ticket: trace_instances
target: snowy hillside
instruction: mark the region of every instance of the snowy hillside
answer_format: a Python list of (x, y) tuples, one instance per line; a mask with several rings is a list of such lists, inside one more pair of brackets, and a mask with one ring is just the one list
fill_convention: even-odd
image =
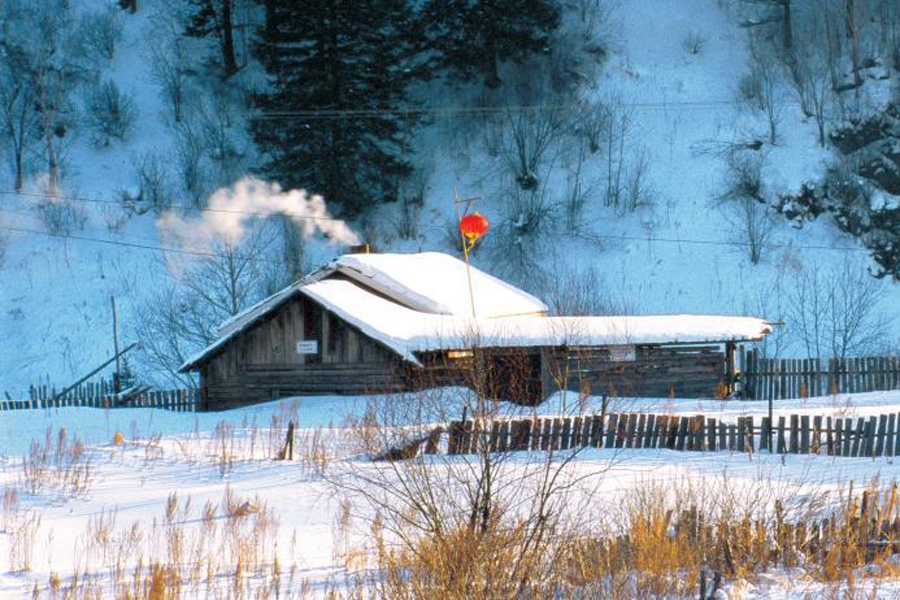
[[(728, 162), (736, 146), (758, 166), (767, 202), (822, 177), (834, 150), (819, 145), (816, 120), (804, 116), (791, 84), (783, 79), (774, 94), (779, 134), (772, 145), (768, 115), (740, 100), (740, 88), (752, 66), (743, 3), (708, 0), (644, 0), (618, 4), (589, 22), (565, 12), (562, 23), (599, 43), (601, 50), (572, 64), (578, 95), (555, 110), (529, 110), (541, 78), (499, 102), (499, 118), (483, 121), (445, 102), (438, 103), (413, 143), (422, 205), (402, 199), (348, 220), (355, 235), (382, 250), (454, 250), (455, 197), (477, 196), (474, 207), (489, 217), (493, 228), (473, 256), (477, 266), (520, 285), (557, 310), (567, 311), (567, 290), (588, 290), (590, 312), (749, 314), (788, 323), (777, 343), (783, 356), (805, 356), (806, 349), (789, 318), (791, 292), (808, 273), (829, 273), (851, 260), (856, 270), (875, 267), (864, 248), (822, 220), (798, 230), (774, 214), (753, 213), (767, 231), (757, 264), (752, 264), (738, 203), (723, 202), (735, 175)], [(188, 117), (178, 124), (155, 71), (154, 51), (171, 40), (175, 0), (142, 0), (136, 15), (113, 8), (123, 28), (112, 59), (99, 63), (93, 81), (113, 81), (133, 102), (138, 115), (128, 135), (98, 146), (83, 115), (71, 134), (57, 197), (48, 200), (47, 171), (35, 155), (22, 194), (13, 193), (13, 173), (0, 173), (0, 228), (6, 248), (0, 258), (0, 392), (21, 397), (31, 384), (67, 385), (113, 355), (111, 297), (115, 297), (122, 343), (147, 339), (150, 317), (161, 315), (166, 299), (176, 313), (195, 315), (181, 291), (186, 280), (209, 281), (203, 262), (229, 253), (229, 242), (252, 245), (244, 307), (291, 279), (284, 255), (306, 270), (342, 253), (355, 236), (303, 194), (283, 194), (262, 184), (220, 194), (219, 202), (206, 200), (218, 187), (229, 188), (258, 167), (258, 152), (247, 130), (248, 109), (201, 72), (202, 60), (195, 58), (186, 87)], [(532, 173), (514, 174), (505, 162), (516, 124), (533, 128), (568, 113), (581, 115), (570, 134), (552, 134)], [(900, 288), (886, 280), (878, 284), (875, 319), (883, 329), (870, 351), (897, 349), (899, 321), (885, 322), (900, 301)], [(309, 237), (291, 246), (287, 237), (257, 237), (251, 221), (290, 211)], [(233, 83), (244, 91), (262, 84), (261, 66), (250, 59)], [(188, 181), (191, 140), (214, 144), (215, 131), (224, 154), (207, 148), (193, 157), (203, 177)], [(172, 378), (145, 354), (134, 358), (143, 377), (163, 383)], [(156, 350), (188, 353), (203, 345), (201, 332), (194, 331), (178, 344), (156, 343)], [(891, 92), (893, 81), (867, 80), (864, 100), (874, 106)], [(211, 39), (184, 38), (178, 52), (194, 58), (210, 53)], [(572, 146), (570, 139), (592, 138), (592, 116), (604, 119), (606, 130), (593, 132), (596, 149)], [(97, 10), (99, 2), (72, 1), (75, 17)], [(620, 176), (621, 199), (610, 203), (610, 178)], [(161, 195), (175, 212), (152, 206)], [(86, 83), (72, 101), (86, 103)], [(241, 37), (238, 51), (249, 53), (250, 41)], [(281, 232), (280, 220), (269, 219), (268, 229)], [(534, 188), (520, 177), (535, 177)]]

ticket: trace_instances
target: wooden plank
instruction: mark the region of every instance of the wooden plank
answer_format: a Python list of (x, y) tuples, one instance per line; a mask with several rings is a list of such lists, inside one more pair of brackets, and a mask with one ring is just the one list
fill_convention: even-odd
[(616, 447), (617, 440), (616, 439), (616, 435), (618, 427), (618, 415), (614, 413), (608, 415), (608, 418), (606, 428), (606, 435), (605, 448), (611, 448)]
[(810, 454), (810, 439), (811, 435), (810, 424), (810, 419), (809, 415), (802, 415), (800, 419), (800, 453), (805, 454)]
[(688, 433), (689, 427), (689, 421), (687, 417), (681, 417), (679, 420), (677, 440), (675, 449), (679, 451), (684, 451), (686, 444), (686, 438)]
[(737, 432), (737, 443), (736, 447), (737, 451), (741, 452), (745, 452), (745, 422), (744, 417), (738, 417), (736, 426)]
[(787, 452), (787, 449), (785, 436), (786, 426), (785, 422), (786, 420), (784, 416), (778, 416), (777, 435), (777, 439), (776, 452), (782, 454)]
[(853, 456), (853, 441), (854, 437), (853, 432), (853, 419), (849, 417), (844, 419), (843, 440), (841, 455), (845, 457)]
[(704, 429), (705, 417), (702, 415), (697, 415), (693, 417), (692, 430), (694, 440), (693, 443), (693, 449), (696, 451), (704, 451)]
[(790, 453), (795, 454), (799, 453), (799, 416), (793, 413), (790, 417)]
[(581, 438), (583, 426), (583, 420), (582, 416), (576, 416), (573, 420), (572, 426), (571, 439), (571, 447), (575, 448), (583, 446)]
[(531, 451), (536, 451), (540, 449), (541, 443), (543, 423), (541, 417), (535, 416), (532, 420), (532, 424), (529, 447)]
[(864, 454), (865, 445), (864, 443), (865, 419), (859, 416), (856, 429), (853, 435), (851, 451), (851, 457), (859, 457), (862, 451)]
[(652, 413), (647, 415), (647, 420), (646, 431), (644, 441), (644, 448), (655, 448), (656, 444), (656, 438), (658, 434), (656, 426), (656, 416)]
[(718, 428), (719, 429), (718, 434), (719, 438), (718, 442), (718, 446), (719, 450), (727, 450), (729, 447), (727, 441), (727, 424), (720, 421)]
[(498, 452), (506, 452), (509, 448), (510, 421), (504, 420), (500, 423), (499, 431)]
[(571, 417), (567, 417), (562, 419), (562, 427), (560, 439), (560, 450), (567, 450), (570, 444), (571, 426)]
[(766, 416), (762, 418), (759, 445), (759, 449), (762, 451), (767, 450), (772, 453), (773, 449), (769, 444), (769, 439), (771, 431), (771, 423), (769, 417)]
[(737, 428), (735, 424), (730, 424), (727, 426), (728, 430), (728, 448), (731, 452), (736, 450), (737, 436)]
[(868, 419), (866, 424), (865, 437), (865, 445), (864, 452), (866, 457), (870, 457), (874, 456), (875, 438), (877, 427), (877, 418), (873, 416)]
[(892, 412), (888, 417), (888, 421), (887, 434), (885, 443), (884, 456), (894, 456), (894, 450), (895, 432), (896, 424), (896, 415)]
[(604, 419), (603, 413), (592, 416), (592, 421), (590, 439), (590, 445), (594, 447), (603, 447)]
[(887, 433), (888, 416), (883, 414), (879, 416), (879, 418), (875, 448), (874, 452), (874, 456), (884, 456), (885, 440)]
[(711, 451), (715, 451), (717, 449), (716, 440), (716, 418), (708, 418), (706, 425), (706, 446), (707, 450)]

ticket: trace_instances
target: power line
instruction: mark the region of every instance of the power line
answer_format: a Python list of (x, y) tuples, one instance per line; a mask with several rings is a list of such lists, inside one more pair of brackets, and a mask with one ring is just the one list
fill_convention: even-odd
[[(751, 243), (742, 241), (714, 240), (683, 238), (647, 237), (620, 235), (607, 235), (597, 234), (592, 236), (597, 239), (612, 241), (633, 241), (638, 242), (680, 244), (732, 247), (747, 247)], [(168, 208), (178, 208), (190, 211), (232, 214), (241, 214), (250, 216), (267, 217), (275, 214), (287, 216), (295, 219), (332, 222), (346, 222), (341, 219), (333, 217), (319, 217), (279, 211), (275, 212), (252, 211), (203, 207), (194, 207), (172, 203)], [(786, 244), (773, 242), (767, 244), (769, 248), (837, 251), (868, 252), (868, 249), (858, 247)], [(61, 200), (69, 200), (78, 202), (121, 205), (121, 201), (70, 197), (54, 196), (43, 194), (7, 191), (0, 190), (0, 195), (16, 195)], [(423, 229), (444, 230), (443, 226), (422, 224), (418, 227)], [(373, 224), (387, 226), (394, 225), (388, 221), (369, 221)], [(0, 207), (0, 211), (11, 210)], [(159, 247), (162, 251), (167, 249)]]
[[(59, 234), (39, 230), (16, 227), (0, 226), (0, 229), (49, 237), (133, 248), (195, 256), (207, 258), (226, 258), (230, 255), (208, 251), (195, 250), (104, 239), (77, 235)], [(687, 239), (631, 236), (623, 235), (595, 235), (597, 239), (613, 241), (632, 241), (637, 242), (679, 244), (741, 248), (747, 247), (750, 242), (718, 240)], [(773, 248), (853, 252), (868, 252), (866, 248), (852, 247), (835, 247), (815, 245), (778, 244), (770, 243), (768, 247)], [(245, 257), (252, 261), (262, 260), (261, 258)]]
[(22, 233), (26, 233), (48, 237), (96, 243), (157, 251), (168, 252), (187, 255), (200, 256), (209, 258), (224, 257), (226, 255), (210, 252), (198, 251), (129, 242), (120, 241), (66, 234), (61, 234), (25, 228), (5, 226), (0, 226), (0, 229), (5, 230)]
[[(250, 118), (259, 120), (300, 119), (314, 120), (319, 119), (334, 119), (356, 117), (409, 116), (432, 115), (454, 117), (462, 117), (512, 113), (547, 112), (577, 110), (581, 111), (590, 110), (597, 107), (581, 103), (568, 103), (564, 104), (512, 105), (472, 107), (437, 107), (397, 108), (345, 109), (320, 109), (273, 111), (253, 114), (249, 110)], [(601, 103), (599, 107), (646, 109), (664, 109), (672, 107), (689, 108), (713, 108), (735, 106), (742, 103), (737, 100), (664, 100), (647, 102), (617, 102), (606, 105)], [(795, 101), (781, 101), (778, 105), (787, 106), (796, 106), (800, 104)]]

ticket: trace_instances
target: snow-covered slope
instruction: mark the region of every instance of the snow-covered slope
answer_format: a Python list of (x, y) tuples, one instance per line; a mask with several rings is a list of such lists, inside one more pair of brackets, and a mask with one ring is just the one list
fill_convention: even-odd
[[(748, 70), (746, 32), (717, 0), (642, 0), (619, 5), (599, 34), (607, 40), (608, 54), (585, 100), (618, 99), (630, 112), (631, 131), (628, 152), (645, 154), (647, 191), (653, 205), (621, 217), (594, 196), (583, 210), (581, 234), (573, 237), (560, 228), (530, 248), (545, 273), (591, 269), (614, 298), (642, 313), (746, 314), (773, 319), (783, 318), (784, 280), (810, 265), (832, 263), (851, 257), (866, 261), (868, 255), (821, 223), (800, 231), (780, 223), (759, 266), (750, 265), (734, 225), (716, 204), (726, 180), (721, 145), (767, 138), (765, 118), (734, 102), (740, 77)], [(96, 149), (83, 134), (71, 149), (62, 191), (88, 219), (69, 239), (48, 238), (33, 209), (38, 197), (10, 195), (11, 179), (6, 171), (0, 177), (0, 227), (8, 227), (9, 245), (0, 273), (0, 392), (21, 396), (30, 384), (43, 381), (63, 387), (112, 355), (110, 296), (116, 297), (120, 328), (126, 341), (132, 341), (142, 299), (161, 285), (165, 262), (153, 212), (125, 219), (116, 203), (119, 189), (135, 187), (133, 160), (151, 150), (168, 163), (175, 162), (174, 139), (159, 92), (149, 73), (148, 44), (154, 10), (163, 6), (163, 0), (145, 0), (136, 15), (123, 15), (124, 35), (111, 64), (101, 73), (135, 96), (140, 117), (130, 141)], [(505, 277), (530, 275), (497, 267), (504, 254), (490, 245), (515, 218), (492, 164), (498, 162), (478, 143), (456, 147), (441, 137), (442, 124), (435, 124), (423, 137), (419, 161), (432, 165), (424, 210), (419, 215), (418, 237), (401, 241), (393, 234), (396, 207), (387, 205), (358, 228), (376, 237), (369, 240), (385, 251), (433, 250), (452, 251), (445, 230), (457, 215), (451, 192), (457, 187), (461, 196), (482, 196), (475, 206), (497, 225), (473, 260), (478, 267)], [(788, 86), (779, 99), (782, 112), (778, 145), (763, 144), (765, 179), (772, 195), (791, 190), (820, 173), (829, 156), (816, 142), (815, 122), (804, 120)], [(318, 242), (309, 246), (306, 259), (321, 264), (343, 250)], [(605, 157), (587, 156), (586, 180), (600, 175)], [(561, 199), (566, 193), (564, 175), (559, 175), (548, 195)], [(683, 41), (691, 34), (703, 40), (698, 53), (686, 52)], [(900, 301), (896, 286), (889, 286), (887, 307)], [(29, 183), (29, 191), (40, 190), (39, 176)], [(93, 4), (84, 0), (72, 4), (81, 10)], [(898, 339), (895, 330), (886, 335), (886, 341)]]

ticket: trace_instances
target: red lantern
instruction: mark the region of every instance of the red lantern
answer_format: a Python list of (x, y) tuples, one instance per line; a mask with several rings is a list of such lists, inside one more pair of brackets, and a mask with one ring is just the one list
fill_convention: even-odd
[(478, 239), (488, 231), (489, 225), (487, 218), (477, 212), (467, 215), (461, 219), (459, 227), (462, 234), (468, 242), (469, 249), (473, 246)]

